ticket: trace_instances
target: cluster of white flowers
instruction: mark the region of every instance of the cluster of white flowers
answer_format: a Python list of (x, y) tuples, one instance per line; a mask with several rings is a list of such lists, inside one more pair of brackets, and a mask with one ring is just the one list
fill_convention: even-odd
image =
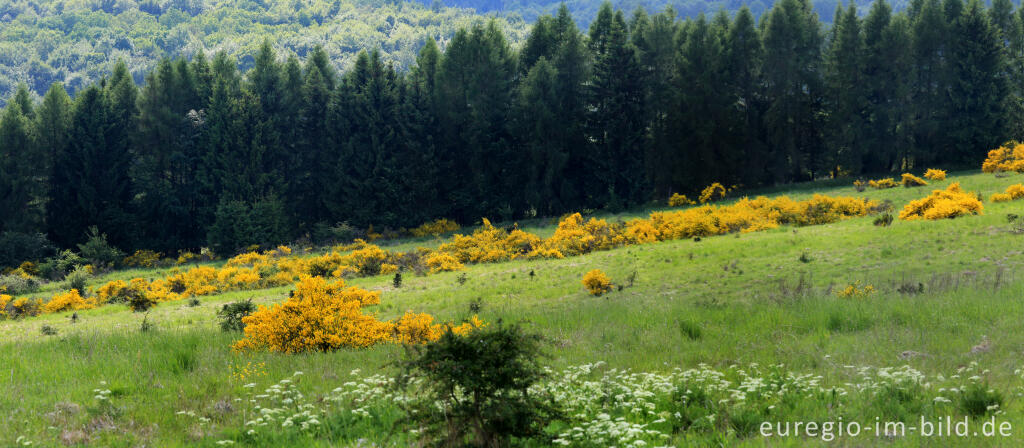
[(583, 446), (604, 447), (611, 446), (631, 448), (638, 448), (650, 446), (647, 440), (655, 439), (663, 443), (669, 439), (669, 435), (656, 430), (647, 429), (648, 424), (640, 424), (627, 421), (625, 417), (612, 418), (608, 413), (601, 413), (594, 418), (579, 423), (568, 431), (561, 433), (554, 443), (566, 446)]
[[(331, 402), (340, 407), (349, 409), (352, 414), (362, 417), (370, 417), (370, 407), (374, 405), (406, 403), (412, 398), (395, 387), (395, 379), (381, 374), (377, 374), (354, 381), (349, 381), (334, 389), (328, 397)], [(357, 377), (361, 372), (357, 369), (350, 372), (350, 376)]]
[[(734, 431), (729, 427), (732, 417), (752, 408), (772, 410), (778, 405), (806, 399), (817, 400), (825, 393), (850, 399), (895, 393), (923, 398), (934, 392), (933, 406), (946, 406), (957, 401), (967, 386), (983, 384), (988, 371), (979, 370), (976, 362), (961, 368), (949, 377), (937, 375), (929, 380), (923, 373), (909, 366), (890, 368), (843, 366), (837, 372), (840, 378), (854, 378), (835, 387), (823, 385), (824, 379), (819, 375), (794, 373), (781, 364), (764, 367), (757, 364), (716, 369), (704, 364), (692, 369), (674, 369), (666, 373), (637, 372), (606, 367), (603, 361), (556, 370), (546, 369), (547, 380), (533, 386), (530, 393), (548, 395), (564, 409), (569, 429), (560, 430), (555, 443), (565, 446), (592, 447), (614, 446), (636, 448), (670, 445), (673, 431), (686, 429)], [(343, 411), (360, 418), (372, 418), (375, 409), (386, 409), (413, 399), (408, 393), (416, 393), (417, 383), (405, 388), (396, 387), (395, 379), (382, 374), (362, 377), (358, 369), (350, 372), (351, 378), (314, 405), (295, 387), (301, 372), (270, 386), (261, 394), (250, 394), (248, 401), (252, 406), (246, 426), (250, 436), (256, 436), (261, 427), (309, 431), (320, 425), (319, 416)], [(96, 389), (97, 400), (107, 400), (110, 390)], [(191, 410), (177, 413), (200, 419), (200, 424), (206, 423)], [(997, 414), (1004, 412), (994, 403), (987, 411)], [(687, 405), (699, 412), (685, 415)], [(247, 390), (256, 390), (257, 384), (244, 385)], [(218, 445), (230, 445), (232, 441), (220, 441)], [(1024, 369), (1015, 372), (1024, 379)]]
[(109, 396), (113, 392), (105, 387), (107, 385), (106, 381), (101, 381), (100, 385), (104, 387), (99, 388), (93, 390), (94, 395), (95, 394), (94, 398), (99, 402), (104, 402), (109, 400)]
[(263, 394), (256, 395), (249, 400), (253, 405), (253, 413), (257, 416), (244, 424), (251, 428), (246, 432), (250, 435), (256, 435), (257, 428), (272, 425), (278, 425), (282, 428), (289, 428), (294, 427), (304, 431), (320, 426), (319, 412), (314, 404), (305, 402), (305, 398), (295, 385), (296, 379), (301, 376), (304, 372), (295, 372), (291, 378), (282, 380), (266, 389)]

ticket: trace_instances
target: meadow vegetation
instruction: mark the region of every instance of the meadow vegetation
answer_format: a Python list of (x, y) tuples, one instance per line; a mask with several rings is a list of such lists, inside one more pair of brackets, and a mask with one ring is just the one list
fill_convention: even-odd
[[(878, 228), (869, 212), (806, 227), (797, 218), (757, 232), (731, 231), (600, 247), (635, 221), (651, 221), (660, 214), (748, 212), (760, 200), (740, 198), (707, 205), (581, 218), (527, 221), (508, 229), (485, 224), (467, 235), (394, 240), (302, 254), (282, 248), (181, 269), (154, 268), (101, 272), (87, 278), (86, 292), (140, 277), (151, 283), (182, 278), (179, 295), (199, 300), (160, 301), (145, 314), (132, 312), (128, 302), (114, 301), (93, 309), (83, 305), (99, 296), (53, 290), (62, 311), (0, 322), (0, 360), (11, 369), (0, 381), (8, 393), (0, 404), (10, 443), (107, 445), (153, 443), (168, 446), (358, 445), (359, 438), (395, 447), (437, 436), (392, 428), (434, 427), (406, 417), (432, 381), (423, 377), (399, 388), (399, 361), (413, 359), (402, 346), (442, 338), (446, 322), (487, 332), (506, 320), (542, 336), (540, 365), (546, 372), (528, 385), (536, 397), (548, 398), (560, 417), (524, 433), (535, 442), (583, 446), (677, 445), (691, 443), (762, 444), (756, 430), (762, 421), (834, 418), (911, 420), (949, 415), (1024, 424), (1019, 399), (1024, 383), (1015, 354), (1024, 341), (1016, 330), (1024, 281), (1014, 274), (1021, 266), (1011, 202), (987, 203), (982, 214), (939, 220), (903, 220)], [(793, 199), (780, 201), (779, 191), (765, 191), (764, 204), (818, 204), (822, 199), (862, 195), (844, 206), (890, 202), (898, 206), (918, 200), (920, 189), (865, 190), (824, 182), (796, 186), (783, 192)], [(272, 317), (288, 306), (314, 323), (342, 305), (360, 326), (314, 335), (310, 349), (290, 345), (289, 329), (319, 328)], [(399, 288), (381, 267), (397, 253), (441, 253), (466, 263), (459, 272), (432, 272), (397, 264), (406, 275)], [(1004, 191), (1019, 180), (985, 174), (950, 173), (948, 180), (930, 181), (944, 193), (956, 184), (982, 195)], [(315, 266), (323, 275), (281, 283), (232, 283), (232, 278), (282, 264), (281, 272)], [(246, 332), (222, 331), (217, 313), (226, 305), (250, 300), (259, 310), (244, 318)], [(506, 238), (567, 251), (562, 257), (525, 256), (533, 250), (506, 243)], [(579, 280), (596, 268), (609, 282), (597, 298)], [(951, 440), (952, 444), (999, 446), (999, 440)], [(348, 277), (329, 279), (340, 265), (351, 266)], [(909, 435), (890, 443), (913, 446), (922, 440)], [(794, 447), (815, 439), (772, 439)], [(202, 278), (216, 288), (206, 292)]]

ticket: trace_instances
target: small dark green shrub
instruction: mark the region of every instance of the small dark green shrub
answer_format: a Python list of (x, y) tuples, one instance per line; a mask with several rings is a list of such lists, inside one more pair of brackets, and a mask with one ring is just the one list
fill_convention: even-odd
[(126, 302), (130, 309), (135, 312), (145, 312), (156, 305), (156, 301), (145, 294), (144, 292), (136, 290), (133, 288), (129, 288), (125, 290), (126, 298)]
[(50, 325), (46, 324), (45, 324), (40, 328), (40, 332), (44, 335), (50, 336), (57, 335), (58, 333), (57, 329)]
[(403, 280), (401, 272), (396, 272), (394, 276), (392, 281), (393, 287), (397, 288), (401, 288)]
[(889, 213), (886, 213), (882, 215), (877, 217), (873, 222), (874, 225), (880, 227), (888, 227), (893, 223), (894, 219), (893, 215)]
[(65, 285), (64, 289), (76, 289), (84, 296), (86, 293), (87, 283), (92, 276), (84, 266), (77, 267), (65, 277)]
[(243, 331), (245, 327), (242, 319), (256, 310), (256, 306), (250, 300), (236, 302), (224, 305), (217, 313), (218, 319), (220, 322), (220, 326), (223, 331)]
[(91, 226), (88, 232), (88, 238), (85, 243), (77, 245), (81, 256), (96, 266), (109, 267), (113, 267), (119, 264), (124, 258), (125, 254), (108, 243), (106, 234), (101, 234), (96, 226)]
[(416, 426), (422, 429), (421, 436), (426, 444), (447, 447), (477, 446), (482, 447), (508, 447), (512, 440), (537, 439), (540, 443), (547, 442), (544, 427), (553, 420), (560, 418), (561, 414), (553, 399), (539, 392), (526, 390), (544, 378), (545, 372), (539, 363), (541, 336), (523, 333), (520, 327), (503, 325), (499, 322), (495, 325), (476, 331), (470, 336), (459, 336), (448, 331), (438, 341), (420, 346), (407, 346), (407, 360), (401, 363), (402, 372), (396, 382), (398, 388), (407, 388), (416, 380), (422, 380), (420, 392), (408, 405), (407, 414)]
[(62, 280), (65, 276), (76, 268), (87, 264), (87, 261), (76, 253), (70, 250), (64, 250), (52, 258), (46, 260), (38, 266), (41, 276), (55, 281)]

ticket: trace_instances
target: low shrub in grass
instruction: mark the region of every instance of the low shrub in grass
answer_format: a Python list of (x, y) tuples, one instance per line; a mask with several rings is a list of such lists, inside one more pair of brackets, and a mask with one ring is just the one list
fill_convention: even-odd
[(221, 309), (217, 311), (217, 315), (220, 327), (223, 331), (244, 331), (245, 325), (243, 322), (243, 318), (253, 313), (257, 309), (250, 299), (248, 300), (235, 302), (224, 305)]
[(423, 428), (418, 434), (427, 445), (450, 447), (474, 446), (483, 447), (507, 447), (514, 440), (551, 440), (544, 430), (547, 424), (561, 415), (553, 399), (543, 392), (530, 389), (548, 376), (540, 364), (542, 338), (538, 335), (525, 333), (519, 326), (504, 325), (500, 323), (492, 327), (476, 331), (472, 338), (462, 337), (450, 331), (445, 332), (436, 342), (410, 347), (407, 360), (401, 363), (402, 373), (397, 382), (400, 388), (419, 383), (419, 389), (408, 405), (408, 416), (416, 428)]
[(610, 278), (602, 271), (597, 268), (586, 273), (581, 280), (582, 283), (589, 293), (595, 296), (600, 296), (612, 290), (612, 283)]
[(124, 258), (124, 253), (108, 243), (106, 235), (99, 232), (97, 226), (91, 226), (88, 232), (88, 238), (86, 242), (78, 245), (80, 255), (94, 265), (105, 267), (112, 267), (121, 263)]

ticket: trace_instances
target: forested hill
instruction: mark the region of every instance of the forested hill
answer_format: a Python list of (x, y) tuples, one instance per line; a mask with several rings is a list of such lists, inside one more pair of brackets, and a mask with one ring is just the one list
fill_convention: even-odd
[[(359, 49), (377, 48), (381, 51), (383, 60), (394, 62), (400, 69), (409, 68), (427, 37), (443, 42), (451, 37), (457, 29), (483, 19), (471, 11), (451, 8), (430, 8), (414, 2), (377, 0), (0, 0), (0, 106), (10, 96), (18, 83), (26, 83), (33, 92), (41, 96), (53, 82), (62, 82), (71, 94), (109, 74), (114, 62), (123, 58), (137, 83), (163, 57), (189, 56), (202, 49), (211, 53), (222, 50), (238, 58), (243, 71), (251, 67), (259, 45), (268, 37), (282, 54), (293, 53), (302, 58), (317, 45), (322, 45), (338, 70), (350, 67)], [(525, 34), (526, 22), (498, 20), (511, 40), (519, 40)]]
[[(772, 7), (774, 0), (616, 0), (612, 2), (616, 8), (626, 11), (633, 11), (640, 7), (650, 13), (659, 12), (670, 6), (682, 18), (694, 18), (703, 13), (709, 16), (721, 10), (734, 13), (744, 6), (748, 7), (757, 19)], [(519, 16), (531, 22), (541, 15), (555, 13), (563, 1), (559, 0), (418, 0), (431, 5), (440, 3), (446, 6), (465, 8), (471, 8), (479, 12), (497, 12), (510, 17)], [(601, 0), (563, 0), (569, 10), (581, 26), (586, 27), (596, 16), (601, 4)], [(814, 10), (824, 23), (830, 24), (840, 0), (811, 0)], [(910, 7), (911, 0), (895, 0), (892, 4), (897, 11)], [(857, 7), (866, 13), (872, 0), (853, 0)], [(844, 0), (840, 2), (847, 6), (851, 0)]]
[(585, 210), (615, 210), (664, 200), (674, 193), (697, 194), (713, 182), (750, 188), (826, 177), (891, 175), (945, 166), (976, 166), (988, 151), (1024, 133), (1024, 11), (1003, 0), (988, 8), (979, 0), (924, 0), (919, 7), (895, 14), (885, 0), (877, 0), (863, 19), (852, 6), (825, 29), (806, 0), (779, 0), (758, 24), (749, 10), (682, 21), (665, 13), (646, 15), (614, 10), (607, 2), (584, 34), (566, 10), (537, 20), (523, 44), (514, 47), (495, 21), (461, 30), (441, 49), (429, 39), (409, 71), (397, 71), (372, 48), (358, 55), (352, 69), (337, 71), (324, 51), (313, 49), (304, 60), (279, 54), (268, 39), (244, 74), (227, 53), (162, 61), (139, 88), (121, 63), (104, 81), (89, 85), (71, 99), (58, 83), (38, 102), (20, 88), (0, 115), (0, 250), (7, 244), (19, 263), (31, 247), (45, 247), (44, 233), (60, 247), (72, 247), (101, 231), (121, 250), (150, 249), (166, 252), (209, 246), (222, 255), (247, 247), (309, 238), (322, 241), (350, 239), (352, 228), (400, 229), (443, 217), (470, 224), (483, 217), (513, 220)]

